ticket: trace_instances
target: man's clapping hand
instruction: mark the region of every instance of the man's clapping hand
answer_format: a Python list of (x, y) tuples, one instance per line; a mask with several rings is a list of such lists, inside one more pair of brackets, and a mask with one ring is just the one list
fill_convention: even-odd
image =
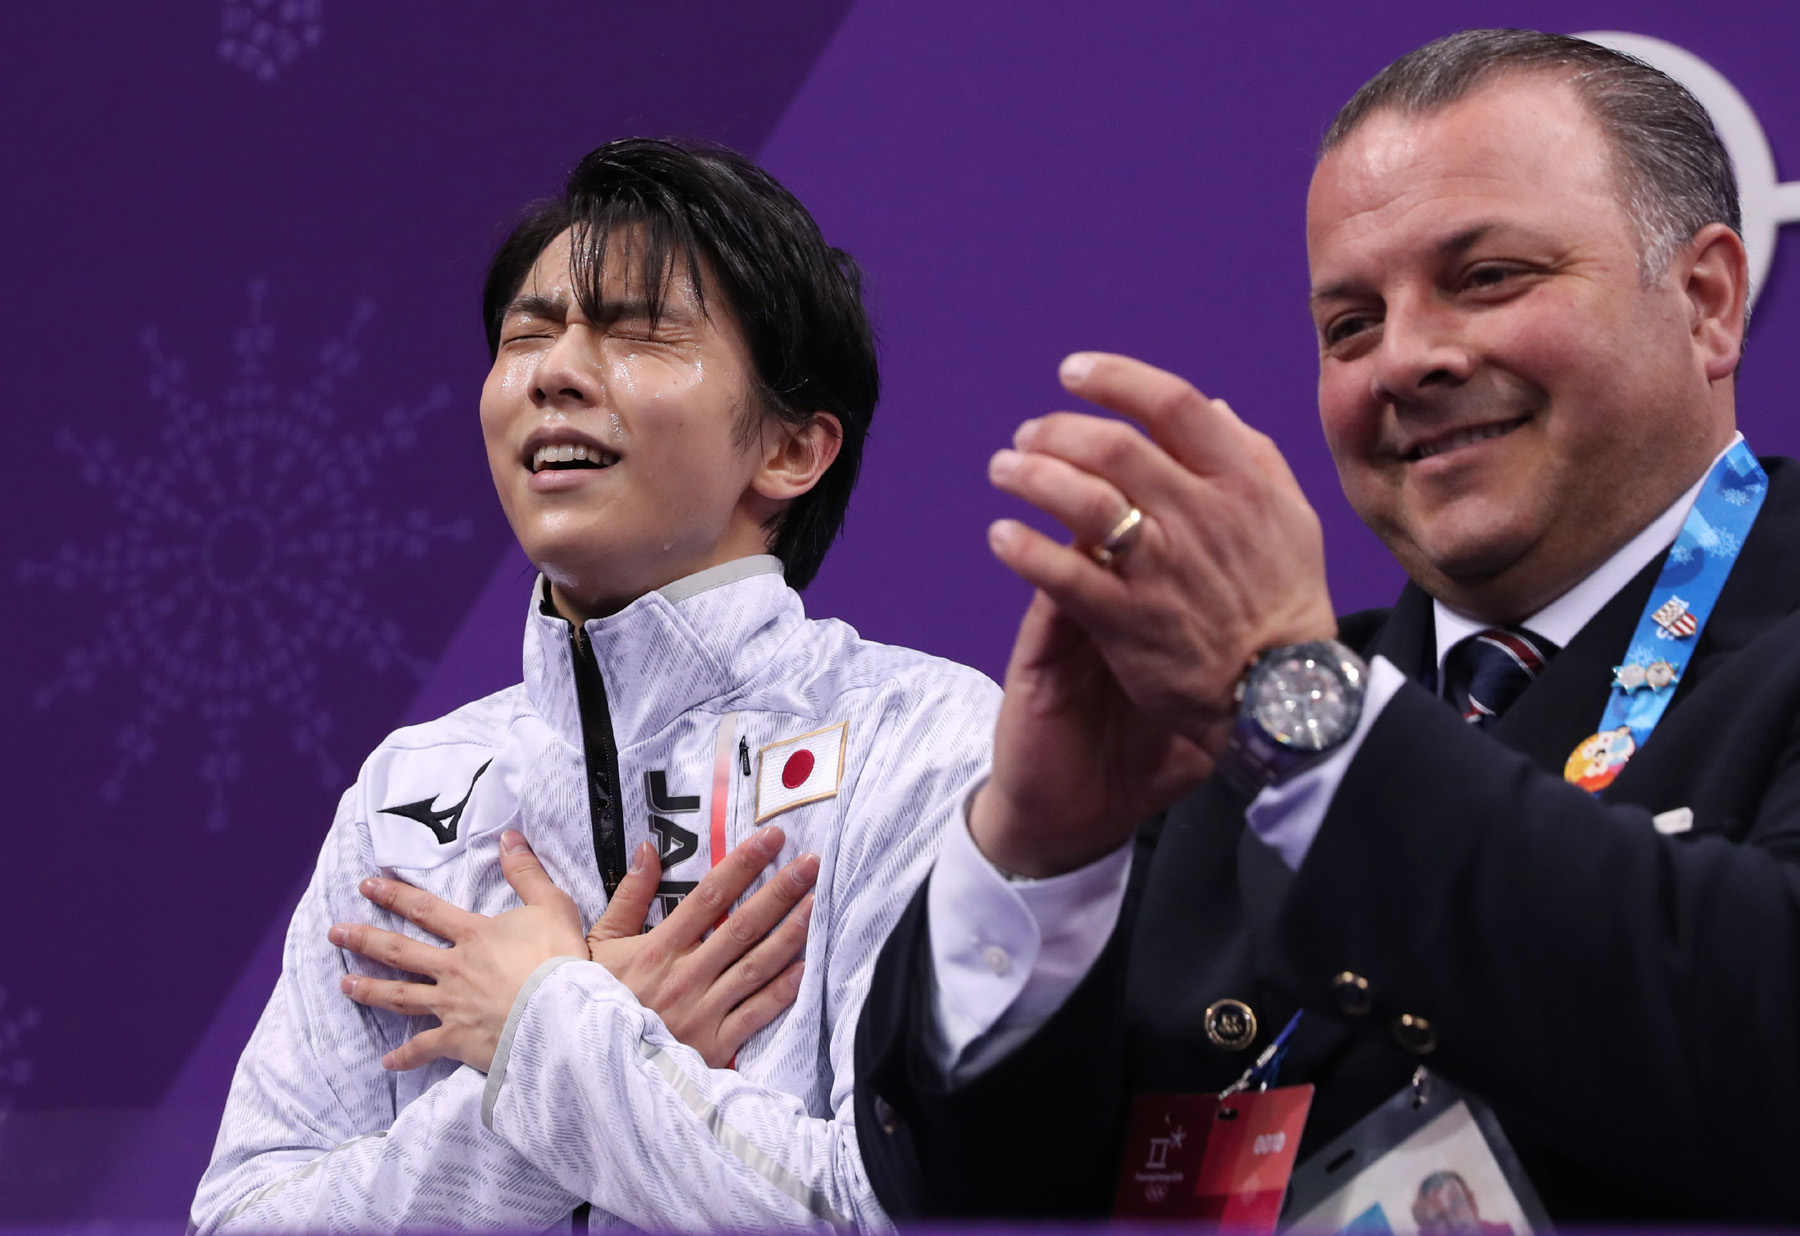
[[(1336, 626), (1325, 581), (1320, 524), (1274, 444), (1180, 378), (1126, 357), (1082, 352), (1066, 359), (1060, 372), (1065, 388), (1138, 424), (1063, 411), (1027, 423), (989, 465), (993, 484), (1049, 513), (1073, 533), (1073, 544), (1062, 544), (1014, 520), (998, 520), (988, 533), (995, 556), (1038, 589), (1014, 645), (996, 737), (994, 773), (973, 804), (970, 823), (977, 845), (998, 866), (1021, 875), (1048, 876), (1082, 866), (1122, 843), (1139, 820), (1213, 772), (1236, 714), (1235, 688), (1250, 659), (1267, 646), (1333, 636)], [(1144, 514), (1127, 551), (1105, 566), (1092, 554), (1134, 506)]]

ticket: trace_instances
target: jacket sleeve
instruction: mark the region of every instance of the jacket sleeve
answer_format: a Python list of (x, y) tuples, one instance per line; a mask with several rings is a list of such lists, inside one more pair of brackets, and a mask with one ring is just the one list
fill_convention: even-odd
[(897, 1220), (1075, 1220), (1104, 1218), (1110, 1211), (1124, 1121), (1128, 1047), (1125, 986), (1132, 935), (1162, 821), (1159, 815), (1140, 828), (1124, 902), (1103, 950), (1071, 994), (1030, 1037), (972, 1077), (953, 1083), (943, 1074), (936, 1043), (928, 892), (916, 894), (880, 954), (858, 1032), (858, 1110), (864, 1160), (880, 1199)]
[[(1485, 1098), (1502, 1117), (1571, 1160), (1649, 1192), (1743, 1216), (1800, 1215), (1800, 1182), (1791, 1167), (1800, 1139), (1800, 800), (1800, 727), (1790, 711), (1780, 724), (1723, 709), (1716, 734), (1703, 744), (1678, 731), (1679, 711), (1637, 759), (1678, 761), (1688, 754), (1737, 797), (1727, 811), (1695, 797), (1703, 819), (1688, 836), (1661, 836), (1645, 807), (1598, 801), (1444, 716), (1440, 702), (1410, 685), (1392, 699), (1351, 769), (1261, 948), (1267, 982), (1284, 987), (1316, 1014), (1354, 1024), (1364, 1035), (1422, 1050), (1421, 1060)], [(1366, 979), (1370, 1010), (1348, 1017), (1332, 997), (1332, 977), (1346, 971)]]
[(987, 764), (997, 692), (990, 682), (951, 679), (939, 696), (870, 718), (878, 734), (846, 809), (835, 861), (817, 900), (807, 947), (807, 981), (824, 983), (815, 1071), (820, 1080), (810, 1101), (731, 1071), (710, 1069), (602, 967), (576, 960), (550, 970), (516, 1005), (506, 1056), (490, 1075), (490, 1128), (567, 1188), (633, 1225), (654, 1229), (890, 1228), (870, 1185), (859, 1154), (853, 1111), (855, 1029), (878, 949), (928, 868), (942, 830)]
[(563, 1222), (580, 1203), (480, 1124), (481, 1073), (443, 1061), (426, 1066), (438, 1075), (416, 1098), (399, 1108), (397, 1090), (405, 1081), (381, 1068), (380, 1057), (426, 1024), (357, 1005), (338, 991), (348, 956), (328, 943), (331, 923), (380, 914), (355, 893), (359, 878), (374, 869), (355, 817), (356, 790), (345, 796), (311, 880), (289, 927), (278, 984), (237, 1067), (212, 1159), (193, 1202), (192, 1225), (198, 1232), (392, 1230), (400, 1228), (539, 1230)]

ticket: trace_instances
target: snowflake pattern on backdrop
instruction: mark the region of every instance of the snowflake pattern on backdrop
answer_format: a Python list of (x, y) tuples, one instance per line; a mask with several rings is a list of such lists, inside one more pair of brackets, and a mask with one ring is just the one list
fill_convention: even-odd
[(318, 46), (322, 36), (322, 0), (223, 0), (219, 54), (225, 62), (243, 69), (267, 83), (305, 50)]
[(57, 447), (74, 458), (83, 481), (110, 494), (120, 522), (94, 545), (63, 544), (50, 559), (20, 562), (20, 578), (108, 598), (95, 608), (101, 631), (66, 654), (60, 673), (34, 693), (39, 709), (94, 689), (107, 674), (136, 680), (140, 704), (116, 736), (116, 758), (98, 785), (103, 801), (118, 802), (131, 770), (150, 764), (175, 721), (189, 717), (205, 735), (197, 772), (210, 793), (207, 828), (224, 829), (228, 787), (240, 775), (245, 735), (287, 729), (294, 748), (314, 763), (322, 784), (336, 788), (343, 776), (327, 747), (333, 718), (315, 694), (321, 662), (357, 653), (374, 669), (399, 669), (422, 681), (430, 664), (404, 648), (400, 622), (372, 613), (358, 580), (394, 557), (421, 557), (438, 541), (469, 537), (469, 520), (438, 522), (422, 509), (395, 515), (368, 504), (383, 464), (414, 446), (418, 422), (449, 404), (449, 391), (441, 386), (414, 406), (395, 406), (367, 426), (340, 423), (334, 405), (340, 386), (359, 364), (354, 342), (374, 311), (367, 300), (355, 306), (345, 333), (322, 347), (312, 381), (284, 395), (265, 371), (275, 332), (262, 318), (266, 284), (251, 284), (249, 320), (233, 337), (239, 370), (218, 411), (188, 393), (184, 363), (166, 354), (153, 327), (141, 339), (153, 369), (147, 390), (165, 417), (158, 450), (146, 450), (64, 430)]
[(8, 1012), (8, 993), (4, 987), (0, 987), (0, 1123), (4, 1122), (5, 1116), (11, 1105), (12, 1094), (31, 1080), (33, 1070), (30, 1060), (20, 1054), (20, 1046), (26, 1035), (37, 1027), (39, 1020), (38, 1012), (32, 1008)]

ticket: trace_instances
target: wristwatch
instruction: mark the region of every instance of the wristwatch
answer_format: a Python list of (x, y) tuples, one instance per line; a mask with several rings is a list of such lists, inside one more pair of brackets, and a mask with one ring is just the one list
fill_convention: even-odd
[(1238, 686), (1240, 709), (1220, 770), (1238, 789), (1252, 795), (1297, 773), (1328, 756), (1354, 734), (1362, 710), (1367, 674), (1366, 662), (1335, 639), (1277, 646), (1262, 653), (1245, 673)]

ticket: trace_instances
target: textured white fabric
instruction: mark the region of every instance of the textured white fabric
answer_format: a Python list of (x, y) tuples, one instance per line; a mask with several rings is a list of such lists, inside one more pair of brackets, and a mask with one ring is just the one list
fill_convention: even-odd
[[(331, 922), (358, 920), (432, 939), (359, 896), (357, 881), (381, 867), (457, 904), (491, 915), (518, 904), (498, 867), (499, 830), (521, 829), (548, 870), (590, 921), (606, 903), (594, 853), (568, 625), (530, 609), (523, 684), (387, 738), (344, 798), (288, 936), (281, 979), (242, 1059), (192, 1219), (199, 1230), (539, 1229), (563, 1225), (581, 1200), (594, 1202), (594, 1221), (661, 1229), (887, 1227), (859, 1160), (852, 1115), (854, 1027), (879, 947), (933, 858), (943, 829), (986, 766), (999, 688), (977, 672), (915, 652), (866, 642), (842, 623), (810, 621), (780, 576), (727, 565), (586, 626), (605, 684), (618, 751), (627, 850), (652, 837), (651, 792), (662, 797), (661, 826), (685, 829), (693, 852), (664, 872), (665, 881), (696, 881), (709, 867), (714, 745), (721, 718), (732, 712), (747, 751), (844, 721), (845, 763), (838, 795), (783, 812), (784, 861), (810, 850), (822, 859), (803, 982), (796, 1005), (744, 1045), (734, 1070), (709, 1070), (601, 967), (580, 960), (549, 969), (518, 1010), (488, 1128), (482, 1123), (483, 1074), (441, 1062), (410, 1073), (385, 1073), (379, 1057), (431, 1022), (362, 1008), (336, 990), (345, 970), (390, 975), (325, 940)], [(727, 849), (754, 831), (755, 761), (749, 777), (732, 770), (725, 830)], [(438, 820), (436, 827), (386, 809), (410, 805)], [(466, 799), (452, 837), (446, 818)]]

